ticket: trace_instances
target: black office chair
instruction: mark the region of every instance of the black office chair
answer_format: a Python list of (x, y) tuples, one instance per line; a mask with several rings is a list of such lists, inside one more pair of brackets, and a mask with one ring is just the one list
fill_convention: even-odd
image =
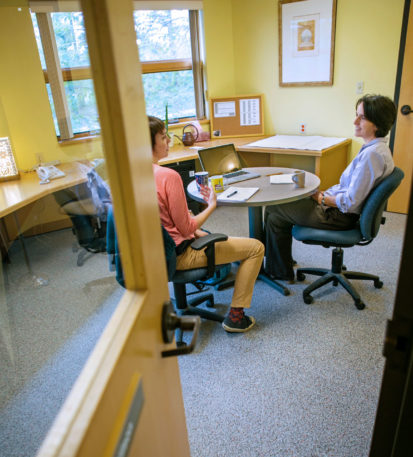
[(72, 223), (72, 230), (77, 242), (73, 242), (72, 251), (78, 253), (77, 258), (77, 265), (82, 266), (89, 257), (96, 253), (106, 251), (106, 217), (102, 217), (95, 205), (90, 195), (90, 191), (86, 183), (59, 191), (54, 194), (55, 199), (60, 206), (63, 213), (69, 216)]
[[(173, 301), (177, 315), (197, 315), (204, 319), (220, 322), (225, 318), (217, 313), (198, 307), (205, 302), (208, 308), (214, 307), (214, 297), (212, 293), (204, 293), (200, 294), (198, 290), (193, 293), (187, 293), (186, 288), (187, 284), (195, 284), (197, 281), (211, 278), (222, 265), (215, 265), (215, 243), (226, 240), (229, 236), (222, 234), (210, 234), (194, 241), (191, 245), (192, 249), (200, 250), (205, 248), (205, 253), (207, 257), (207, 266), (202, 268), (198, 268), (187, 270), (176, 270), (176, 260), (175, 243), (166, 230), (162, 227), (165, 254), (168, 277), (168, 281), (173, 283), (174, 295)], [(117, 243), (116, 233), (112, 209), (109, 207), (107, 222), (107, 252), (111, 255), (110, 264), (110, 268), (116, 270), (116, 278), (119, 284), (125, 287), (122, 270), (121, 259)], [(182, 331), (177, 329), (176, 340), (178, 344), (182, 343)], [(193, 294), (197, 296), (189, 298)]]
[(373, 189), (365, 201), (357, 227), (350, 230), (323, 230), (297, 225), (293, 227), (292, 233), (294, 238), (306, 244), (321, 245), (328, 248), (333, 246), (331, 270), (322, 268), (297, 268), (297, 280), (302, 282), (305, 278), (305, 274), (313, 274), (321, 277), (305, 288), (303, 292), (303, 299), (306, 304), (310, 304), (314, 301), (310, 293), (331, 281), (336, 286), (340, 283), (353, 298), (356, 307), (360, 310), (365, 308), (363, 301), (348, 279), (367, 280), (373, 281), (376, 288), (380, 288), (384, 285), (378, 276), (359, 272), (347, 271), (343, 263), (343, 248), (350, 247), (357, 245), (363, 246), (371, 243), (378, 233), (381, 224), (384, 224), (385, 220), (382, 216), (387, 200), (399, 185), (404, 176), (403, 170), (395, 167), (392, 173)]

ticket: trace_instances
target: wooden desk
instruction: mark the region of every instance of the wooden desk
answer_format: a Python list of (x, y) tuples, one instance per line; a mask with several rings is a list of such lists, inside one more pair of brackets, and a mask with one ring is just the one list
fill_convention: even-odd
[[(69, 218), (61, 212), (52, 195), (55, 192), (85, 182), (87, 178), (86, 174), (90, 166), (79, 162), (60, 164), (58, 168), (65, 172), (67, 176), (52, 180), (47, 184), (41, 184), (36, 172), (23, 173), (20, 180), (8, 181), (0, 183), (0, 218), (3, 219), (6, 232), (7, 241), (13, 240), (17, 236), (18, 232), (14, 218), (6, 217), (17, 211), (19, 222), (22, 227), (24, 232), (28, 232), (27, 228), (34, 229), (36, 225), (42, 224), (42, 231), (48, 231), (71, 226)], [(32, 205), (41, 199), (45, 199), (44, 204), (45, 211), (42, 211), (42, 217), (40, 221), (38, 211), (29, 211)]]
[[(289, 149), (277, 149), (250, 147), (246, 146), (251, 143), (266, 137), (246, 137), (215, 139), (209, 141), (197, 143), (193, 146), (206, 147), (218, 146), (222, 144), (233, 143), (246, 167), (266, 167), (270, 166), (301, 169), (308, 171), (317, 175), (321, 180), (320, 188), (325, 189), (339, 182), (339, 178), (346, 167), (348, 163), (348, 156), (351, 143), (351, 139), (348, 139), (334, 146), (325, 149), (321, 151)], [(159, 161), (159, 165), (164, 165), (198, 158), (197, 150), (181, 145), (176, 145), (170, 149), (168, 157)]]

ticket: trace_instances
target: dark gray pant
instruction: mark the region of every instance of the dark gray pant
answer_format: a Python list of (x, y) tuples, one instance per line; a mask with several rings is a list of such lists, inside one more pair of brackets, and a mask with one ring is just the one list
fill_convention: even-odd
[(336, 230), (350, 229), (354, 227), (358, 219), (358, 215), (341, 213), (337, 208), (321, 206), (312, 198), (306, 198), (294, 202), (266, 207), (264, 219), (265, 225), (265, 238), (266, 254), (265, 271), (269, 274), (281, 279), (294, 279), (292, 252), (292, 229), (293, 225), (301, 225), (319, 229)]

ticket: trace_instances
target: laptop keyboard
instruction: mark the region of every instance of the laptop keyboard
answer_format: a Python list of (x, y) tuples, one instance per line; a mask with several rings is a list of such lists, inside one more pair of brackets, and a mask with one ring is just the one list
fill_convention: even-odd
[(224, 175), (226, 178), (230, 178), (239, 176), (243, 175), (248, 174), (247, 172), (240, 170), (238, 171), (236, 171), (224, 174)]

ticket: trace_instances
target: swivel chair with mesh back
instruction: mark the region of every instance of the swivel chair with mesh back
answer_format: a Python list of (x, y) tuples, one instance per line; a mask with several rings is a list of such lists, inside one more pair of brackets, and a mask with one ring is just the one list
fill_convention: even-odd
[(296, 225), (292, 229), (293, 238), (306, 244), (319, 245), (327, 248), (334, 247), (332, 254), (332, 264), (331, 269), (319, 268), (297, 268), (297, 280), (302, 282), (305, 278), (305, 274), (313, 274), (321, 277), (305, 288), (303, 292), (303, 299), (306, 304), (310, 304), (314, 301), (310, 293), (331, 281), (336, 286), (340, 283), (352, 297), (357, 308), (364, 309), (365, 305), (360, 296), (348, 279), (365, 280), (371, 280), (376, 288), (381, 288), (383, 283), (378, 276), (360, 272), (347, 271), (343, 263), (343, 248), (352, 247), (356, 245), (364, 246), (372, 242), (377, 235), (381, 224), (385, 223), (385, 219), (382, 215), (388, 199), (399, 185), (404, 176), (403, 170), (395, 167), (392, 173), (381, 182), (371, 191), (364, 204), (357, 227), (350, 230), (326, 230)]

